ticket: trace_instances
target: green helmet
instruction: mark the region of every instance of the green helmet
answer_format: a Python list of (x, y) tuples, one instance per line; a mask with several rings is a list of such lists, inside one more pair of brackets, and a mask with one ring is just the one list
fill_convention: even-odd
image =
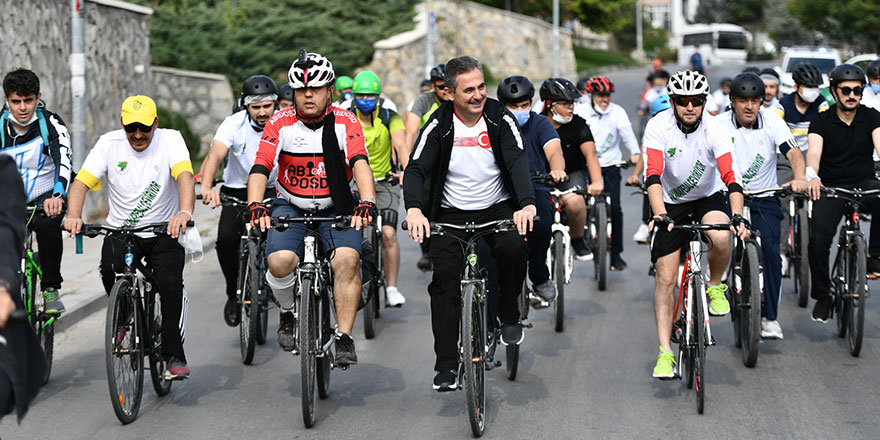
[(355, 94), (372, 94), (377, 95), (381, 93), (381, 84), (378, 76), (373, 71), (362, 71), (356, 75), (352, 92)]
[(335, 84), (335, 90), (340, 91), (344, 89), (351, 88), (353, 85), (353, 80), (348, 76), (341, 76), (336, 79)]

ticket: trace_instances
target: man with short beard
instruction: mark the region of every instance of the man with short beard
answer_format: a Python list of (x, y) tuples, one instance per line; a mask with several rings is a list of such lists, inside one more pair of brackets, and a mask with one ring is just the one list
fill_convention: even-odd
[[(843, 213), (845, 200), (821, 198), (821, 186), (868, 189), (880, 189), (880, 182), (875, 178), (872, 157), (874, 151), (880, 152), (880, 112), (861, 104), (861, 98), (866, 82), (865, 75), (859, 67), (851, 64), (841, 64), (830, 72), (830, 90), (837, 103), (828, 110), (820, 114), (809, 127), (806, 176), (809, 183), (810, 197), (814, 200), (810, 225), (809, 255), (811, 278), (811, 297), (817, 300), (812, 313), (812, 320), (824, 323), (830, 318), (832, 305), (831, 286), (829, 275), (829, 252), (831, 243)], [(880, 221), (873, 221), (871, 227), (868, 250), (867, 274), (880, 274)], [(880, 219), (880, 203), (875, 199), (869, 199), (862, 204), (868, 208), (875, 219)]]
[(774, 69), (766, 68), (761, 71), (759, 76), (763, 80), (765, 89), (765, 94), (763, 103), (763, 107), (770, 109), (774, 108), (778, 101), (778, 97), (780, 78), (778, 73)]

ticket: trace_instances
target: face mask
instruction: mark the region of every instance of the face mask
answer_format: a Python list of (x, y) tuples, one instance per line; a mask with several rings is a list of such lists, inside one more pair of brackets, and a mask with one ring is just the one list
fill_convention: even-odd
[(574, 118), (572, 117), (567, 119), (562, 116), (554, 111), (553, 113), (552, 111), (552, 119), (558, 123), (562, 125), (564, 125), (570, 122)]
[(264, 130), (264, 126), (259, 125), (254, 119), (250, 119), (249, 122), (251, 126), (254, 130), (258, 132), (262, 132)]
[(880, 94), (880, 84), (873, 84), (873, 83), (870, 85), (875, 94)]
[(203, 256), (203, 247), (199, 231), (195, 226), (187, 228), (185, 233), (178, 236), (178, 243), (184, 248), (186, 256), (191, 257), (194, 263), (202, 260)]
[(523, 126), (527, 123), (530, 118), (531, 110), (509, 110), (514, 116), (518, 122), (519, 126)]
[(376, 108), (377, 100), (376, 98), (356, 98), (355, 103), (357, 108), (361, 113), (368, 114), (372, 113), (375, 108)]
[(775, 96), (772, 100), (768, 101), (766, 101), (763, 103), (764, 107), (770, 108), (768, 107), (773, 107), (777, 104), (778, 100)]
[(800, 92), (798, 93), (802, 100), (808, 103), (812, 103), (819, 97), (820, 93), (819, 88), (801, 88)]
[(354, 96), (352, 92), (342, 92), (341, 95), (343, 101), (345, 101), (353, 99)]
[(595, 104), (593, 104), (593, 108), (595, 112), (601, 115), (605, 115), (609, 112), (611, 108), (610, 104), (604, 109), (602, 109), (599, 105)]

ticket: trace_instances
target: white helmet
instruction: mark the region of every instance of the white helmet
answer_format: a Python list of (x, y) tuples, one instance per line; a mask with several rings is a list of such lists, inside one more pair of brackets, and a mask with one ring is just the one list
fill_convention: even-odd
[(326, 57), (316, 53), (307, 53), (302, 49), (297, 60), (293, 62), (288, 73), (288, 79), (290, 86), (294, 89), (321, 87), (334, 84), (335, 76), (332, 64)]
[(679, 71), (671, 77), (667, 86), (667, 92), (669, 96), (689, 96), (708, 95), (710, 91), (709, 85), (706, 77), (697, 71)]

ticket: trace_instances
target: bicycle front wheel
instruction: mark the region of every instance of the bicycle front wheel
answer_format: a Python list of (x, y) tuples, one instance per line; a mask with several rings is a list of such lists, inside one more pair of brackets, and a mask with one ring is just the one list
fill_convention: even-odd
[(759, 352), (758, 348), (761, 337), (761, 307), (763, 296), (760, 284), (760, 260), (757, 242), (750, 240), (745, 242), (742, 270), (742, 294), (740, 299), (742, 308), (738, 316), (742, 345), (741, 349), (742, 361), (746, 367), (755, 367)]
[(607, 284), (608, 260), (608, 220), (607, 205), (604, 203), (598, 203), (593, 207), (596, 211), (595, 218), (595, 222), (591, 227), (591, 233), (595, 234), (595, 242), (596, 244), (594, 261), (595, 269), (595, 277), (598, 283), (598, 289), (605, 292)]
[(240, 295), (239, 300), (240, 314), (241, 318), (239, 323), (240, 335), (240, 346), (242, 362), (246, 365), (251, 365), (255, 353), (256, 339), (259, 328), (259, 317), (260, 307), (258, 297), (258, 290), (261, 282), (258, 278), (257, 261), (257, 251), (256, 244), (248, 239), (246, 246), (242, 246), (245, 254), (241, 256), (240, 262), (242, 266), (238, 282)]
[(148, 353), (149, 364), (151, 381), (155, 392), (160, 396), (164, 396), (169, 393), (173, 382), (165, 379), (165, 373), (167, 366), (164, 356), (162, 354), (162, 326), (161, 299), (159, 294), (155, 289), (148, 294), (151, 295), (150, 311), (146, 317), (150, 320), (145, 327), (145, 328), (150, 337), (145, 339), (144, 344), (151, 344)]
[(809, 235), (808, 214), (808, 210), (806, 206), (801, 206), (796, 213), (797, 228), (795, 232), (796, 247), (795, 282), (796, 293), (798, 294), (798, 306), (802, 308), (806, 308), (809, 299), (810, 277), (810, 272), (808, 254)]
[(706, 358), (706, 348), (708, 344), (705, 324), (706, 312), (704, 309), (704, 299), (699, 296), (704, 294), (701, 277), (693, 277), (694, 310), (693, 333), (694, 353), (693, 364), (694, 386), (696, 393), (696, 404), (698, 413), (702, 414), (704, 410), (705, 390), (705, 379), (704, 375)]
[(107, 312), (105, 332), (105, 355), (111, 404), (118, 419), (124, 424), (132, 423), (137, 417), (142, 396), (144, 369), (143, 352), (139, 340), (142, 329), (141, 307), (136, 298), (136, 292), (129, 279), (122, 278), (118, 280), (111, 290)]
[(486, 402), (485, 395), (486, 339), (486, 328), (484, 304), (478, 296), (478, 287), (473, 284), (467, 284), (464, 288), (462, 299), (462, 327), (461, 334), (463, 350), (463, 376), (466, 393), (469, 418), (472, 431), (474, 436), (479, 437), (485, 432), (485, 414)]
[(865, 314), (865, 302), (867, 293), (866, 262), (867, 256), (865, 252), (866, 248), (864, 236), (857, 233), (854, 237), (855, 248), (850, 250), (849, 279), (847, 285), (850, 289), (846, 296), (846, 305), (848, 329), (848, 346), (850, 354), (854, 357), (859, 357), (862, 344)]
[(308, 429), (314, 426), (316, 417), (315, 406), (316, 357), (319, 348), (317, 339), (316, 322), (317, 318), (315, 313), (313, 285), (314, 280), (305, 275), (300, 282), (298, 313), (298, 331), (300, 351), (301, 371), (301, 395), (303, 422)]
[(564, 329), (564, 301), (565, 279), (565, 250), (564, 235), (562, 231), (558, 231), (553, 233), (552, 248), (552, 261), (551, 274), (555, 280), (557, 292), (556, 298), (553, 304), (554, 311), (555, 331), (561, 333)]

